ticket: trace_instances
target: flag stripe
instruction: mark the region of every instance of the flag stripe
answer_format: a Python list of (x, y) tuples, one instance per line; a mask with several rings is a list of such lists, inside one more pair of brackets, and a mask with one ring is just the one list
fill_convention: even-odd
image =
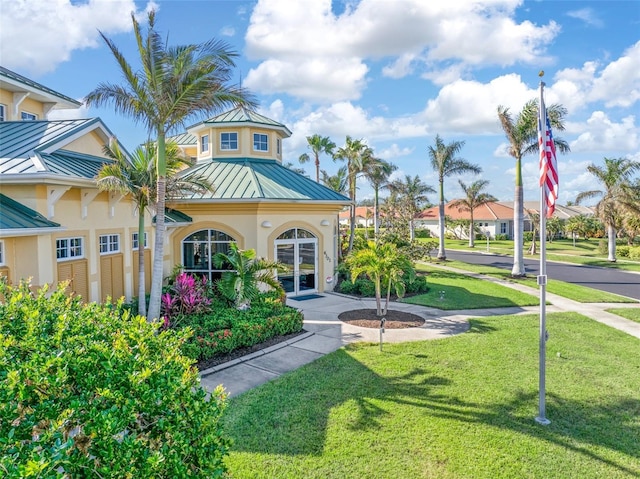
[[(550, 218), (553, 214), (555, 209), (555, 204), (558, 197), (559, 182), (556, 153), (550, 122), (545, 110), (544, 110), (544, 125), (542, 125), (542, 118), (538, 119), (538, 139), (540, 154), (539, 169), (540, 167), (540, 185), (544, 190), (544, 196), (547, 208), (546, 218)], [(545, 108), (543, 102), (541, 108)]]

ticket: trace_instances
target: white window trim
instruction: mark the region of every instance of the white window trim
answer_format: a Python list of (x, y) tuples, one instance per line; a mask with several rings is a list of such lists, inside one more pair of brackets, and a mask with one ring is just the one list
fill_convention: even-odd
[[(84, 238), (82, 237), (66, 237), (62, 238), (56, 238), (56, 258), (58, 262), (70, 261), (80, 259), (85, 257)], [(63, 258), (58, 258), (57, 253), (59, 249), (58, 244), (59, 241), (67, 241), (67, 246), (64, 248), (67, 250), (68, 256)], [(71, 244), (72, 240), (79, 240), (81, 253), (80, 255), (73, 256)]]
[(2, 104), (0, 104), (0, 110), (1, 112), (0, 117), (0, 121), (7, 121), (6, 115), (7, 109), (6, 105)]
[[(37, 121), (38, 119), (38, 115), (24, 110), (21, 111), (20, 119), (23, 121)], [(23, 118), (23, 115), (30, 115), (34, 117), (33, 119), (27, 119)]]
[[(139, 249), (137, 244), (136, 244), (138, 240), (137, 241), (138, 232), (133, 232), (132, 235), (131, 239), (132, 249), (136, 251)], [(144, 235), (144, 249), (149, 249), (148, 242), (148, 234), (145, 230)]]
[[(118, 253), (121, 251), (121, 247), (120, 234), (116, 233), (111, 233), (113, 234), (108, 234), (100, 235), (98, 239), (98, 250), (100, 255), (105, 255)], [(102, 239), (104, 238), (108, 239), (106, 243), (107, 251), (101, 251), (102, 247)], [(113, 249), (114, 243), (113, 238), (117, 238), (117, 247)]]
[[(202, 135), (201, 140), (201, 153), (205, 153), (209, 152), (210, 147), (209, 144), (210, 144), (209, 140), (209, 136), (208, 134), (206, 135)], [(206, 145), (206, 149), (205, 147)]]
[(4, 240), (0, 240), (0, 266), (4, 266), (5, 264), (5, 245)]
[[(261, 133), (253, 133), (253, 151), (263, 152), (268, 152), (269, 150), (269, 137), (267, 134)], [(256, 148), (256, 136), (266, 137), (266, 148), (264, 149), (260, 149)]]
[[(238, 132), (232, 131), (228, 131), (230, 132), (221, 132), (220, 135), (220, 150), (223, 151), (236, 151), (239, 149), (239, 145)], [(225, 148), (225, 143), (222, 139), (222, 134), (231, 135), (235, 135), (235, 141), (236, 147), (234, 148)], [(231, 139), (229, 139), (226, 143), (231, 143)]]

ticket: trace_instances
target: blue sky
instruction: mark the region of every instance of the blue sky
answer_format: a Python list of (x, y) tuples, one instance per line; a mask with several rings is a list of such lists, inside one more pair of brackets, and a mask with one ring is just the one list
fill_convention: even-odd
[[(546, 104), (559, 103), (567, 107), (566, 131), (553, 133), (569, 142), (572, 153), (559, 156), (560, 203), (572, 201), (578, 192), (600, 188), (586, 171), (588, 163), (601, 164), (604, 157), (628, 157), (640, 161), (640, 1), (400, 0), (333, 1), (328, 0), (124, 1), (0, 0), (0, 60), (2, 65), (79, 100), (101, 81), (120, 82), (117, 66), (96, 31), (103, 31), (134, 63), (136, 55), (129, 13), (158, 9), (158, 29), (168, 35), (170, 44), (201, 42), (214, 38), (225, 40), (239, 53), (237, 76), (260, 100), (259, 112), (287, 125), (294, 135), (283, 144), (285, 161), (295, 162), (307, 150), (305, 137), (316, 133), (330, 137), (340, 147), (347, 135), (366, 140), (378, 156), (399, 166), (395, 176), (418, 175), (430, 186), (438, 184), (426, 154), (437, 133), (446, 141), (466, 141), (460, 156), (483, 167), (482, 178), (490, 181), (490, 191), (501, 200), (514, 199), (514, 160), (506, 154), (506, 141), (497, 121), (496, 108), (502, 104), (517, 113), (525, 102), (537, 96), (540, 69), (545, 70)], [(64, 117), (100, 117), (130, 150), (148, 137), (144, 128), (108, 109), (82, 109), (77, 112), (64, 112)], [(525, 200), (538, 200), (537, 159), (534, 154), (524, 160)], [(462, 194), (455, 177), (444, 182), (447, 200)], [(320, 167), (333, 174), (340, 165), (322, 157)], [(371, 196), (370, 188), (362, 181), (358, 198)], [(313, 165), (306, 165), (309, 176), (314, 177)], [(461, 177), (467, 184), (477, 177)]]

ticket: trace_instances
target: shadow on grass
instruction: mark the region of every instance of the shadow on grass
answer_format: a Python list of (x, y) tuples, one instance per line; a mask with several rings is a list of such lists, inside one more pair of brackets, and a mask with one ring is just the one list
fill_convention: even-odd
[[(331, 413), (336, 408), (341, 408), (341, 426), (354, 431), (384, 431), (394, 404), (420, 409), (416, 416), (487, 426), (509, 430), (548, 442), (589, 457), (633, 476), (640, 475), (640, 449), (633, 438), (640, 438), (640, 427), (635, 419), (640, 411), (640, 400), (621, 397), (609, 397), (605, 406), (569, 399), (556, 395), (547, 395), (547, 414), (554, 420), (550, 426), (544, 427), (535, 423), (532, 416), (522, 416), (522, 412), (536, 403), (537, 391), (514, 392), (510, 398), (487, 404), (476, 403), (446, 392), (453, 380), (433, 373), (428, 366), (429, 358), (426, 354), (412, 355), (426, 364), (396, 376), (380, 376), (353, 357), (349, 347), (326, 356), (305, 367), (233, 400), (226, 416), (224, 428), (234, 438), (235, 450), (253, 453), (288, 455), (323, 455)], [(604, 447), (638, 459), (639, 466), (632, 469), (600, 455), (589, 446)], [(472, 330), (480, 332), (484, 326), (475, 320)], [(453, 359), (450, 367), (457, 367)]]

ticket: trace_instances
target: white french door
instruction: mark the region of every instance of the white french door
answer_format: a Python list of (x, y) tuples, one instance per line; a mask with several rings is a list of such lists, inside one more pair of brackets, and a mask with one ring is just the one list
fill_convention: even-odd
[[(275, 246), (275, 256), (276, 260), (282, 263), (287, 267), (287, 271), (283, 273), (278, 273), (278, 278), (288, 296), (295, 296), (302, 293), (312, 293), (318, 291), (318, 261), (317, 248), (318, 242), (316, 237), (299, 237), (307, 235), (298, 234), (295, 232), (292, 234), (283, 234), (274, 242)], [(287, 238), (282, 236), (294, 236)]]

